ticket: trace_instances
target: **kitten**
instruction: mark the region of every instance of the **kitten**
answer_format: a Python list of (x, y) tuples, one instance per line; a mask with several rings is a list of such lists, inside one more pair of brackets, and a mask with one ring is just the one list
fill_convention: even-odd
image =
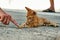
[(20, 28), (26, 27), (30, 28), (33, 27), (44, 26), (42, 25), (47, 26), (52, 26), (57, 27), (59, 25), (55, 24), (57, 23), (51, 22), (45, 18), (39, 17), (38, 17), (36, 12), (33, 10), (27, 7), (25, 7), (27, 11), (27, 15), (26, 18), (27, 18), (26, 22), (20, 25)]

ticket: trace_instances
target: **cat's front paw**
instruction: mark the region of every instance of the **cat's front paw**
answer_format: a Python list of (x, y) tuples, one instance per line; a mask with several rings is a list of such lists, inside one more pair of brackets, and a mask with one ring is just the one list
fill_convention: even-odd
[(20, 25), (19, 26), (18, 28), (21, 29), (24, 27)]

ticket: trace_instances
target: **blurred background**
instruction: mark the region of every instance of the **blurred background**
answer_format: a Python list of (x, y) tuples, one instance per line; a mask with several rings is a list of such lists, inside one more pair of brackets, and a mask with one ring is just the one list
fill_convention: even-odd
[[(46, 9), (50, 7), (50, 3), (49, 0), (0, 0), (0, 7), (6, 9), (13, 9), (20, 10), (24, 10), (25, 8), (24, 7), (26, 6), (35, 10), (42, 10)], [(55, 11), (59, 11), (60, 13), (60, 0), (54, 0), (55, 6)]]
[[(59, 12), (59, 13), (48, 13), (47, 11), (45, 14), (44, 12), (39, 12), (39, 11), (49, 8), (50, 5), (49, 0), (0, 0), (0, 6), (5, 12), (9, 13), (16, 20), (19, 25), (25, 22), (26, 19), (26, 10), (25, 10), (25, 6), (26, 6), (34, 10), (37, 10), (38, 11), (37, 14), (39, 17), (47, 18), (49, 20), (53, 22), (56, 22), (59, 25), (59, 27), (52, 27), (52, 26), (49, 27), (49, 26), (37, 27), (37, 28), (23, 28), (23, 29), (19, 29), (12, 22), (9, 25), (3, 25), (2, 23), (0, 23), (0, 40), (56, 40), (56, 39), (58, 40), (58, 38), (60, 38), (60, 0), (54, 0), (55, 3), (55, 11)], [(18, 12), (18, 11), (20, 11)], [(5, 10), (4, 9), (5, 9)], [(21, 10), (22, 10), (22, 11)], [(24, 10), (24, 11), (23, 10)], [(59, 39), (60, 40), (60, 39)]]

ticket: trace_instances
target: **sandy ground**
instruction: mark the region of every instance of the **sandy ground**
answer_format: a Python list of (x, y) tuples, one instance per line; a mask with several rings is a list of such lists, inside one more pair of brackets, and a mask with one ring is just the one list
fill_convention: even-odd
[[(58, 34), (60, 31), (60, 27), (55, 27), (57, 28), (51, 27), (46, 27), (46, 26), (35, 28), (27, 28), (19, 29), (12, 23), (9, 24), (11, 25), (7, 25), (7, 26), (0, 23), (0, 40), (56, 40), (57, 36), (60, 36)], [(25, 14), (26, 16), (26, 12), (18, 12), (6, 11), (8, 13), (11, 15), (12, 15), (12, 16), (19, 24), (23, 23), (26, 19)], [(44, 12), (39, 12), (38, 14), (39, 17), (43, 17), (55, 22), (57, 22), (60, 26), (60, 16), (56, 15), (58, 16), (52, 15), (47, 15), (39, 14), (39, 13), (43, 13)], [(48, 14), (50, 14), (49, 12)], [(54, 13), (53, 12), (53, 14), (54, 14)], [(60, 14), (59, 13), (59, 15), (60, 15)]]

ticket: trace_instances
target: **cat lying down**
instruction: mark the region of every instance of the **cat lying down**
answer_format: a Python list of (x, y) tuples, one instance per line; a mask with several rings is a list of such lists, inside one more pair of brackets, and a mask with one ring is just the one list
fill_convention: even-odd
[(40, 26), (38, 27), (43, 26), (50, 26), (57, 27), (58, 25), (57, 24), (46, 19), (47, 18), (38, 17), (36, 12), (33, 10), (27, 7), (25, 7), (27, 11), (27, 15), (26, 18), (27, 18), (26, 22), (20, 25), (20, 28), (28, 27), (27, 28), (37, 27)]

